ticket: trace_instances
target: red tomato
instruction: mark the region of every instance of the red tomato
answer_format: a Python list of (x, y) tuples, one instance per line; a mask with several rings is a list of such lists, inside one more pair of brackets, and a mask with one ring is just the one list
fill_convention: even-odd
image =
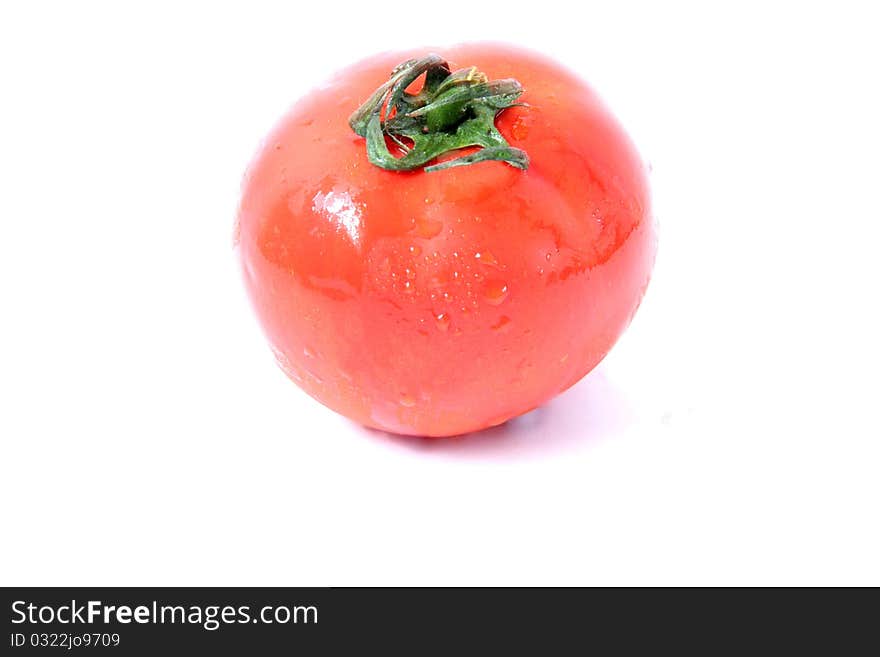
[(645, 169), (630, 140), (593, 91), (574, 73), (539, 55), (500, 44), (466, 44), (438, 52), (453, 69), (475, 66), (491, 79), (516, 78), (524, 89), (519, 105), (502, 111), (494, 124), (510, 145), (526, 152), (531, 162), (525, 171), (495, 160), (436, 171), (389, 171), (369, 162), (364, 141), (349, 125), (349, 117), (407, 57), (422, 57), (428, 52), (381, 54), (348, 68), (296, 104), (265, 141), (246, 175), (238, 217), (237, 240), (247, 290), (279, 364), (293, 381), (326, 406), (362, 424), (395, 433), (436, 436), (460, 434), (499, 424), (538, 406), (577, 382), (601, 361), (633, 317), (648, 284), (656, 243)]

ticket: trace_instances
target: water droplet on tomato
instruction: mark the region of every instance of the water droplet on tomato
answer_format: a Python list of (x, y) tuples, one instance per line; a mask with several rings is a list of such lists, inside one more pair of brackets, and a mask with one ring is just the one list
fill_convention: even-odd
[(439, 220), (433, 219), (426, 217), (419, 217), (414, 220), (413, 229), (416, 235), (423, 238), (428, 239), (435, 237), (441, 233), (443, 228), (443, 222)]
[(523, 114), (516, 119), (511, 127), (511, 132), (514, 139), (519, 140), (524, 139), (528, 136), (532, 122), (532, 116), (529, 114)]
[(491, 326), (490, 328), (495, 331), (505, 331), (509, 329), (509, 325), (512, 320), (506, 316), (502, 316), (497, 323)]
[(494, 255), (488, 250), (484, 250), (475, 254), (475, 259), (477, 259), (480, 263), (491, 266), (497, 266), (498, 262)]
[(408, 408), (414, 407), (417, 401), (410, 395), (406, 393), (402, 393), (400, 397), (399, 402), (401, 406)]
[(450, 322), (450, 317), (448, 313), (441, 312), (441, 313), (435, 315), (435, 319), (439, 330), (444, 331), (448, 329)]
[(495, 280), (487, 282), (484, 292), (484, 296), (487, 302), (493, 305), (500, 305), (507, 298), (509, 291), (507, 284), (502, 281)]
[(409, 251), (413, 256), (417, 256), (420, 255), (422, 250), (420, 249), (422, 248), (417, 245), (412, 245), (409, 247)]
[(272, 346), (272, 351), (277, 363), (284, 373), (291, 379), (298, 384), (303, 384), (303, 379), (298, 370), (289, 360), (285, 354), (280, 350)]

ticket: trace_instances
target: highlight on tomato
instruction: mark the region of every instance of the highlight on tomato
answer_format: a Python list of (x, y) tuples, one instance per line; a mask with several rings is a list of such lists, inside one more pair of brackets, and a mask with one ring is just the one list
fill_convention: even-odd
[(359, 61), (298, 101), (267, 137), (245, 176), (237, 221), (236, 242), (246, 289), (280, 367), (296, 384), (321, 403), (359, 423), (393, 433), (432, 436), (457, 435), (496, 425), (533, 409), (576, 383), (600, 362), (630, 322), (646, 290), (655, 256), (656, 240), (645, 166), (624, 131), (596, 94), (577, 74), (538, 54), (502, 44), (475, 43), (441, 50), (383, 54)]

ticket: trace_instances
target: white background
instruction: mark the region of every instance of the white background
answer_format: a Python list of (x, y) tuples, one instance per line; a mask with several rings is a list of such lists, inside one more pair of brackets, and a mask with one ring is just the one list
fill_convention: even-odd
[[(880, 182), (877, 21), (861, 3), (651, 4), (446, 1), (404, 12), (382, 10), (383, 3), (4, 3), (0, 12), (0, 277), (3, 317), (0, 327), (0, 583), (8, 585), (653, 584), (880, 584), (877, 268)], [(447, 442), (398, 438), (361, 429), (310, 400), (278, 371), (244, 297), (230, 240), (241, 176), (260, 139), (289, 104), (334, 70), (377, 50), (486, 38), (502, 39), (543, 50), (583, 73), (619, 115), (651, 166), (661, 245), (653, 283), (633, 325), (606, 360), (580, 384), (542, 409), (498, 429)]]

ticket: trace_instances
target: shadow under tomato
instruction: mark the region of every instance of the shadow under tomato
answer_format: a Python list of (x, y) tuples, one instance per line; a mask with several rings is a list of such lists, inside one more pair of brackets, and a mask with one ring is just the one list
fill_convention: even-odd
[(391, 442), (409, 450), (468, 458), (527, 458), (582, 449), (622, 433), (633, 421), (632, 409), (622, 392), (611, 383), (599, 367), (572, 387), (543, 406), (498, 426), (459, 436), (440, 438), (402, 436), (368, 428), (363, 430), (377, 439)]

